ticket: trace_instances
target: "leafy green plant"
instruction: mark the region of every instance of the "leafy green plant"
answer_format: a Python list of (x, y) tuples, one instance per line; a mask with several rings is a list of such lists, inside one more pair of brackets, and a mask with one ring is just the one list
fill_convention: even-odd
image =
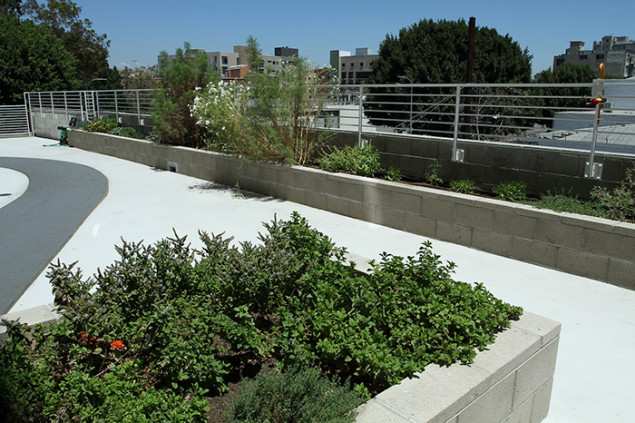
[(594, 187), (591, 193), (591, 197), (598, 202), (600, 207), (608, 218), (618, 220), (623, 220), (635, 217), (635, 168), (629, 168), (626, 172), (626, 177), (621, 183), (619, 187), (609, 190), (599, 186)]
[(473, 194), (475, 191), (475, 182), (471, 180), (456, 180), (450, 182), (450, 187), (452, 191), (460, 193), (469, 194)]
[(108, 132), (109, 134), (121, 136), (130, 138), (143, 139), (144, 137), (143, 135), (133, 128), (129, 127), (115, 127)]
[(520, 181), (512, 181), (508, 182), (503, 182), (493, 188), (493, 192), (500, 198), (504, 200), (510, 201), (514, 201), (518, 202), (526, 199), (526, 184)]
[(425, 179), (428, 184), (434, 185), (438, 186), (443, 185), (443, 180), (438, 174), (440, 169), (440, 165), (438, 161), (434, 160), (429, 166), (427, 171), (425, 175)]
[(527, 204), (540, 208), (548, 209), (559, 212), (566, 212), (601, 217), (605, 216), (602, 210), (598, 209), (596, 201), (585, 201), (578, 198), (570, 193), (568, 194), (564, 192), (556, 193), (547, 192), (546, 194), (541, 195), (540, 199), (536, 201), (527, 202)]
[[(295, 212), (289, 220), (267, 223), (257, 245), (246, 242), (234, 244), (231, 238), (201, 232), (202, 249), (192, 249), (184, 237), (169, 237), (149, 246), (126, 242), (117, 248), (120, 259), (88, 279), (74, 265), (54, 264), (48, 272), (61, 318), (59, 323), (32, 328), (7, 322), (9, 341), (0, 347), (0, 419), (15, 420), (15, 415), (50, 420), (98, 420), (113, 416), (134, 416), (134, 420), (202, 421), (203, 392), (219, 393), (226, 389), (229, 377), (236, 377), (243, 369), (274, 360), (281, 370), (316, 368), (350, 381), (357, 393), (377, 392), (433, 363), (448, 365), (458, 360), (470, 362), (478, 350), (493, 342), (494, 335), (520, 316), (522, 310), (496, 299), (483, 286), (457, 282), (452, 279), (453, 263), (444, 264), (425, 243), (415, 257), (405, 258), (384, 254), (370, 275), (361, 275), (344, 258), (344, 251)], [(306, 376), (307, 386), (323, 386), (311, 377)], [(304, 386), (305, 382), (289, 382), (294, 387)]]
[(384, 178), (387, 180), (392, 181), (400, 181), (402, 178), (401, 172), (399, 168), (393, 167), (389, 167), (386, 171)]
[(99, 118), (87, 123), (83, 128), (88, 132), (95, 132), (108, 133), (112, 130), (118, 126), (116, 119), (106, 118)]
[(226, 423), (253, 422), (286, 423), (321, 422), (343, 423), (355, 421), (355, 409), (365, 400), (351, 390), (333, 383), (314, 369), (307, 369), (282, 374), (274, 372), (266, 373), (260, 373), (254, 380), (248, 381), (244, 384), (241, 392), (230, 404), (224, 418)]
[(363, 147), (354, 147), (346, 146), (341, 149), (335, 148), (331, 148), (329, 152), (316, 159), (315, 162), (321, 169), (332, 172), (341, 172), (350, 173), (356, 175), (370, 177), (381, 170), (379, 159), (379, 155), (372, 145), (368, 145)]
[(174, 56), (169, 58), (167, 51), (162, 51), (159, 60), (160, 64), (158, 84), (159, 88), (156, 92), (156, 98), (152, 103), (153, 109), (152, 116), (155, 123), (155, 129), (160, 135), (160, 140), (169, 144), (197, 147), (204, 146), (202, 128), (196, 124), (197, 119), (191, 114), (191, 107), (197, 94), (196, 88), (205, 87), (213, 78), (219, 79), (219, 75), (212, 73), (206, 55), (202, 53), (198, 54), (191, 54), (189, 43), (185, 43), (183, 48), (178, 48)]

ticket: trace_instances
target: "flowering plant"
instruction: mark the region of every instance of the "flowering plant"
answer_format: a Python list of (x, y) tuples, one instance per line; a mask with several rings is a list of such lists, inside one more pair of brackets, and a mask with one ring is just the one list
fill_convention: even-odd
[(197, 124), (207, 130), (212, 138), (210, 142), (211, 146), (219, 148), (223, 151), (236, 152), (232, 147), (236, 144), (235, 140), (244, 138), (246, 134), (247, 123), (244, 118), (246, 99), (246, 90), (234, 82), (226, 83), (222, 81), (214, 81), (204, 88), (196, 88), (197, 95), (191, 109), (192, 116), (197, 119)]
[(111, 349), (115, 351), (120, 351), (126, 348), (125, 344), (123, 342), (119, 340), (114, 340), (110, 345)]

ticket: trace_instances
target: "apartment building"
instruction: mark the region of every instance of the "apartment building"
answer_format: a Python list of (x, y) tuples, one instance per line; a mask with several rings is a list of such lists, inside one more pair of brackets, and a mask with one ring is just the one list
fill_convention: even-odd
[(569, 48), (565, 50), (565, 54), (554, 56), (553, 70), (565, 63), (571, 63), (581, 65), (588, 65), (597, 73), (601, 63), (605, 63), (605, 70), (607, 74), (626, 77), (634, 76), (635, 72), (635, 40), (631, 40), (625, 36), (615, 37), (617, 36), (608, 35), (603, 37), (601, 41), (594, 41), (592, 50), (584, 50), (585, 43), (581, 41), (571, 41)]
[(337, 50), (330, 51), (330, 64), (333, 69), (333, 76), (339, 76), (341, 84), (363, 84), (368, 81), (372, 71), (373, 61), (379, 56), (372, 53), (372, 49), (368, 48), (357, 48), (353, 56), (349, 51)]

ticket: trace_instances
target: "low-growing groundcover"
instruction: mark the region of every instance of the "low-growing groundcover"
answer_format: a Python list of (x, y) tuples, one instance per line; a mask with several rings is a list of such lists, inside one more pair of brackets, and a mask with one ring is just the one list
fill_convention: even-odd
[[(182, 237), (166, 238), (152, 245), (125, 242), (117, 248), (120, 259), (88, 279), (73, 265), (55, 264), (48, 271), (62, 319), (59, 323), (31, 328), (15, 323), (7, 323), (9, 339), (0, 349), (0, 421), (69, 421), (73, 420), (144, 421), (204, 421), (208, 396), (222, 393), (229, 383), (254, 368), (273, 361), (282, 373), (300, 369), (319, 369), (323, 375), (358, 393), (358, 401), (347, 401), (350, 410), (373, 393), (378, 392), (434, 362), (445, 366), (457, 361), (470, 362), (478, 351), (494, 341), (495, 335), (520, 316), (522, 310), (498, 300), (481, 285), (452, 281), (453, 263), (444, 264), (427, 243), (414, 256), (405, 258), (384, 254), (369, 276), (359, 274), (344, 258), (345, 249), (335, 246), (329, 238), (309, 226), (306, 220), (295, 212), (288, 221), (274, 221), (266, 225), (259, 244), (233, 243), (232, 238), (200, 232), (203, 248), (194, 250)], [(353, 412), (341, 417), (352, 420)]]

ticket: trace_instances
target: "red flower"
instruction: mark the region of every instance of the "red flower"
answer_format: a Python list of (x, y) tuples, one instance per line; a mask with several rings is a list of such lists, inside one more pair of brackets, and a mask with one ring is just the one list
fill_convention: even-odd
[(89, 344), (90, 345), (94, 345), (97, 340), (97, 337), (93, 336), (89, 338), (87, 334), (84, 332), (83, 331), (80, 335), (80, 340), (79, 340), (81, 344), (85, 345)]
[(122, 341), (118, 340), (115, 340), (117, 341), (113, 341), (110, 346), (112, 350), (119, 351), (126, 348), (124, 343)]

